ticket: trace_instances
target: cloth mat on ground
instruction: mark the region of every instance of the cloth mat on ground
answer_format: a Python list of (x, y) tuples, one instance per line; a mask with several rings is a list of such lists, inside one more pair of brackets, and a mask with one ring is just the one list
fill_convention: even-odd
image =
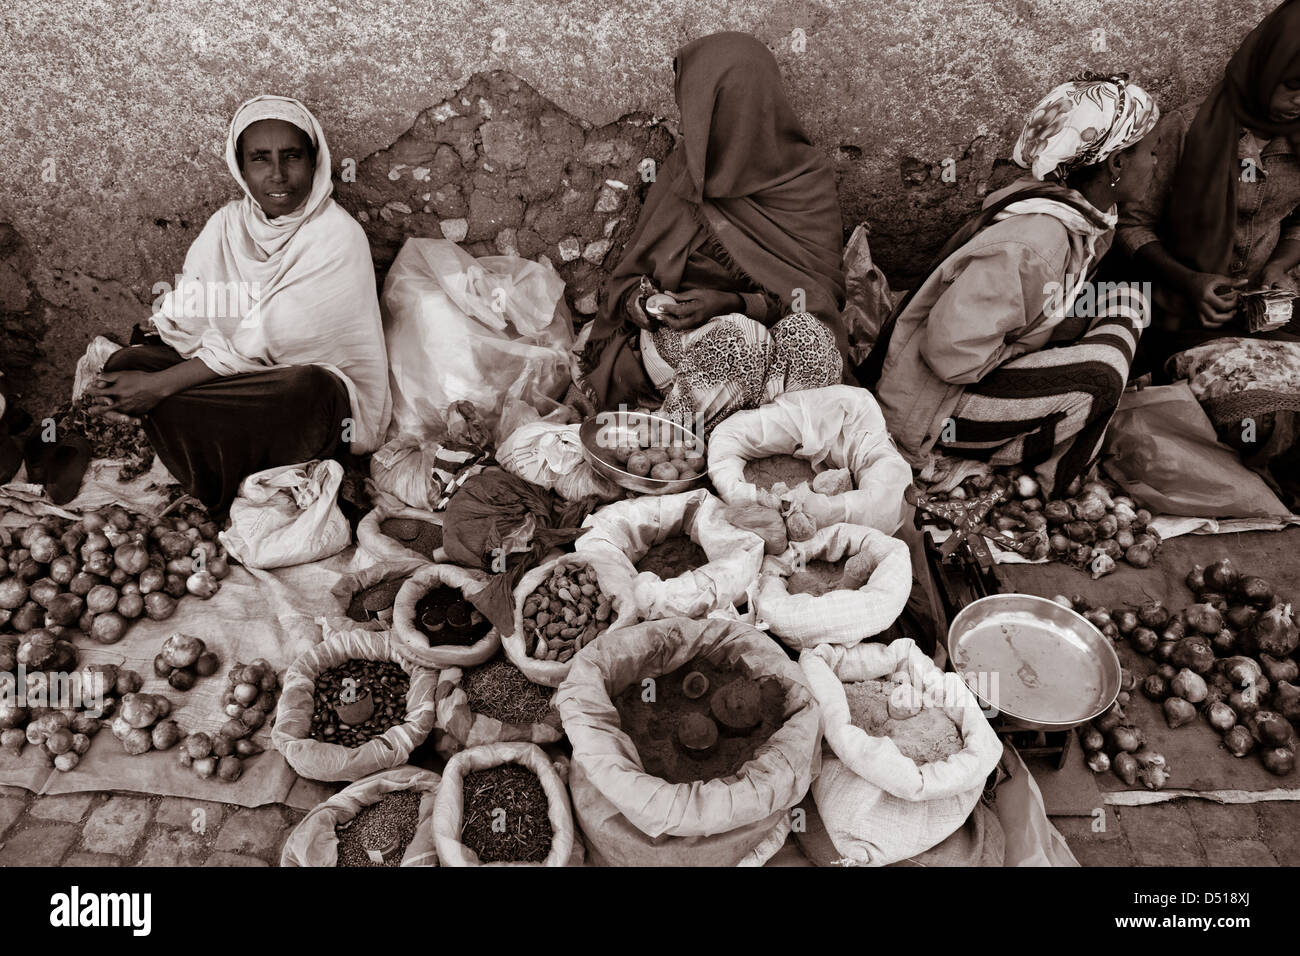
[[(1174, 611), (1196, 602), (1183, 580), (1193, 564), (1207, 565), (1226, 555), (1242, 573), (1260, 575), (1274, 584), (1283, 600), (1294, 601), (1300, 597), (1300, 527), (1273, 533), (1259, 531), (1219, 536), (1189, 535), (1168, 540), (1151, 568), (1140, 569), (1121, 563), (1114, 572), (1094, 582), (1088, 574), (1059, 563), (1036, 565), (999, 565), (995, 570), (1001, 590), (1051, 597), (1057, 594), (1080, 595), (1097, 605), (1109, 608), (1158, 600)], [(1035, 763), (1036, 775), (1057, 774), (1070, 779), (1056, 780), (1043, 788), (1050, 815), (1081, 815), (1076, 802), (1056, 795), (1100, 791), (1106, 803), (1128, 805), (1191, 795), (1224, 802), (1251, 802), (1261, 800), (1300, 799), (1300, 773), (1280, 778), (1266, 771), (1255, 754), (1236, 759), (1222, 747), (1219, 735), (1202, 719), (1175, 730), (1167, 726), (1161, 707), (1135, 692), (1127, 712), (1146, 734), (1150, 748), (1167, 756), (1171, 769), (1169, 788), (1156, 792), (1130, 788), (1111, 772), (1094, 776), (1084, 765), (1081, 748), (1075, 746), (1064, 769), (1053, 771)], [(1134, 652), (1126, 642), (1116, 644), (1123, 665), (1133, 670), (1139, 681), (1157, 668), (1155, 662)]]
[[(323, 561), (269, 572), (233, 566), (220, 591), (207, 602), (190, 596), (178, 602), (175, 614), (165, 621), (139, 620), (115, 646), (96, 645), (84, 638), (76, 640), (81, 663), (114, 662), (139, 672), (145, 681), (142, 691), (163, 694), (173, 701), (173, 716), (185, 732), (215, 732), (226, 719), (220, 700), (226, 686), (226, 674), (236, 661), (247, 662), (263, 656), (281, 672), (301, 653), (322, 640), (318, 618), (353, 628), (341, 599), (330, 592), (343, 575), (361, 570), (354, 562), (354, 547)], [(243, 776), (233, 783), (201, 778), (179, 764), (176, 749), (129, 756), (105, 726), (94, 739), (91, 748), (74, 771), (63, 773), (40, 766), (33, 748), (26, 748), (20, 757), (0, 756), (0, 783), (49, 794), (88, 791), (123, 790), (255, 806), (276, 802), (309, 809), (339, 788), (300, 779), (271, 745), (269, 725), (252, 736), (266, 751), (245, 761)], [(166, 637), (177, 631), (199, 637), (222, 658), (219, 671), (183, 694), (153, 675), (152, 662)]]

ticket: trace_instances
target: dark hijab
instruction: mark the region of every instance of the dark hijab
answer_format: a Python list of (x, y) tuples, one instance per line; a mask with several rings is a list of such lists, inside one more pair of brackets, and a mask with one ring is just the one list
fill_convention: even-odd
[(1300, 76), (1300, 0), (1286, 0), (1248, 35), (1227, 66), (1223, 79), (1207, 97), (1188, 130), (1165, 215), (1163, 235), (1166, 247), (1183, 263), (1202, 272), (1225, 274), (1229, 267), (1236, 229), (1237, 183), (1240, 172), (1236, 146), (1242, 126), (1273, 136), (1288, 136), (1296, 153), (1300, 157), (1300, 119), (1281, 124), (1270, 119), (1270, 102), (1277, 87)]
[(634, 399), (613, 378), (615, 360), (637, 331), (628, 329), (621, 306), (625, 295), (646, 274), (665, 291), (677, 291), (688, 258), (711, 231), (740, 270), (789, 309), (795, 288), (804, 290), (805, 308), (837, 329), (844, 296), (841, 219), (833, 175), (826, 157), (810, 142), (786, 98), (776, 60), (764, 44), (748, 34), (725, 32), (698, 39), (681, 48), (677, 54), (675, 93), (681, 116), (681, 140), (657, 174), (625, 251), (605, 285), (605, 296), (581, 362), (585, 380), (599, 407), (609, 408)]

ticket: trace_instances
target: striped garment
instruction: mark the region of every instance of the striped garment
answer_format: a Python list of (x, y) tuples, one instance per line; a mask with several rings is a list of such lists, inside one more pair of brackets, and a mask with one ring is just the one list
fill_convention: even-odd
[(966, 388), (936, 444), (942, 452), (1001, 466), (1018, 465), (1035, 468), (1045, 492), (1066, 486), (1076, 477), (1082, 475), (1100, 452), (1106, 429), (1118, 407), (1141, 332), (1149, 322), (1150, 304), (1139, 285), (1099, 284), (1095, 317), (1088, 331), (1074, 344), (1045, 348), (1007, 362)]

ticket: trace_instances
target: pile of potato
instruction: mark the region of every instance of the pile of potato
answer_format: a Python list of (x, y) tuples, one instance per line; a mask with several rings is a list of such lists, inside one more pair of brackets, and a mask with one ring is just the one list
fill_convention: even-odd
[(10, 531), (0, 530), (0, 632), (27, 633), (41, 628), (79, 630), (101, 644), (114, 644), (123, 637), (131, 622), (144, 616), (163, 621), (175, 611), (176, 601), (189, 593), (205, 599), (215, 594), (228, 571), (227, 559), (216, 541), (217, 527), (201, 510), (191, 508), (174, 517), (152, 521), (115, 505), (73, 521), (51, 517), (41, 518), (24, 529), (16, 541)]
[(556, 566), (547, 579), (525, 599), (522, 610), (523, 636), (527, 653), (535, 659), (567, 662), (579, 650), (601, 635), (608, 628), (613, 612), (612, 600), (601, 592), (595, 572), (588, 567)]
[(242, 773), (242, 759), (255, 756), (263, 751), (262, 747), (251, 739), (251, 735), (269, 720), (273, 721), (280, 683), (274, 667), (265, 659), (259, 658), (250, 663), (236, 663), (228, 673), (228, 686), (223, 698), (225, 713), (228, 718), (217, 733), (212, 735), (200, 732), (190, 734), (183, 740), (179, 755), (180, 763), (205, 779), (215, 776), (226, 783), (238, 780)]
[(618, 442), (607, 452), (614, 462), (633, 475), (667, 481), (696, 478), (707, 469), (707, 456), (701, 444), (683, 442), (679, 437), (664, 441), (655, 438), (647, 439), (632, 432), (621, 434)]
[(1152, 658), (1158, 667), (1140, 682), (1126, 680), (1125, 692), (1139, 687), (1144, 696), (1161, 706), (1167, 724), (1174, 729), (1194, 722), (1199, 714), (1222, 738), (1225, 749), (1240, 758), (1256, 751), (1267, 770), (1282, 777), (1294, 771), (1300, 711), (1300, 630), (1290, 605), (1279, 600), (1267, 580), (1240, 574), (1226, 557), (1205, 568), (1196, 565), (1187, 576), (1187, 584), (1199, 602), (1173, 614), (1155, 600), (1136, 608), (1095, 608), (1078, 598), (1056, 597), (1057, 601), (1078, 611), (1113, 640), (1126, 639), (1135, 650)]
[(173, 702), (161, 695), (135, 692), (123, 695), (112, 723), (112, 733), (121, 743), (128, 754), (139, 755), (155, 750), (165, 751), (176, 745), (181, 740), (182, 732), (176, 721), (170, 718)]

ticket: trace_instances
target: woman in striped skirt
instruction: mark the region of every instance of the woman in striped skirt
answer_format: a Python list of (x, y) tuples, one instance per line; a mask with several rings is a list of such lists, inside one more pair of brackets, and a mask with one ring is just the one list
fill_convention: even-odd
[(1113, 240), (1117, 202), (1142, 194), (1151, 180), (1154, 147), (1142, 140), (1155, 124), (1159, 113), (1150, 96), (1123, 77), (1084, 77), (1056, 88), (1036, 107), (1016, 145), (1014, 159), (1032, 174), (989, 196), (981, 212), (949, 241), (925, 279), (894, 311), (857, 378), (874, 388), (895, 441), (924, 482), (938, 478), (945, 455), (1034, 469), (1046, 490), (1065, 486), (1091, 463), (1117, 406), (1148, 311), (1143, 292), (1138, 285), (1094, 283), (1093, 271)]

